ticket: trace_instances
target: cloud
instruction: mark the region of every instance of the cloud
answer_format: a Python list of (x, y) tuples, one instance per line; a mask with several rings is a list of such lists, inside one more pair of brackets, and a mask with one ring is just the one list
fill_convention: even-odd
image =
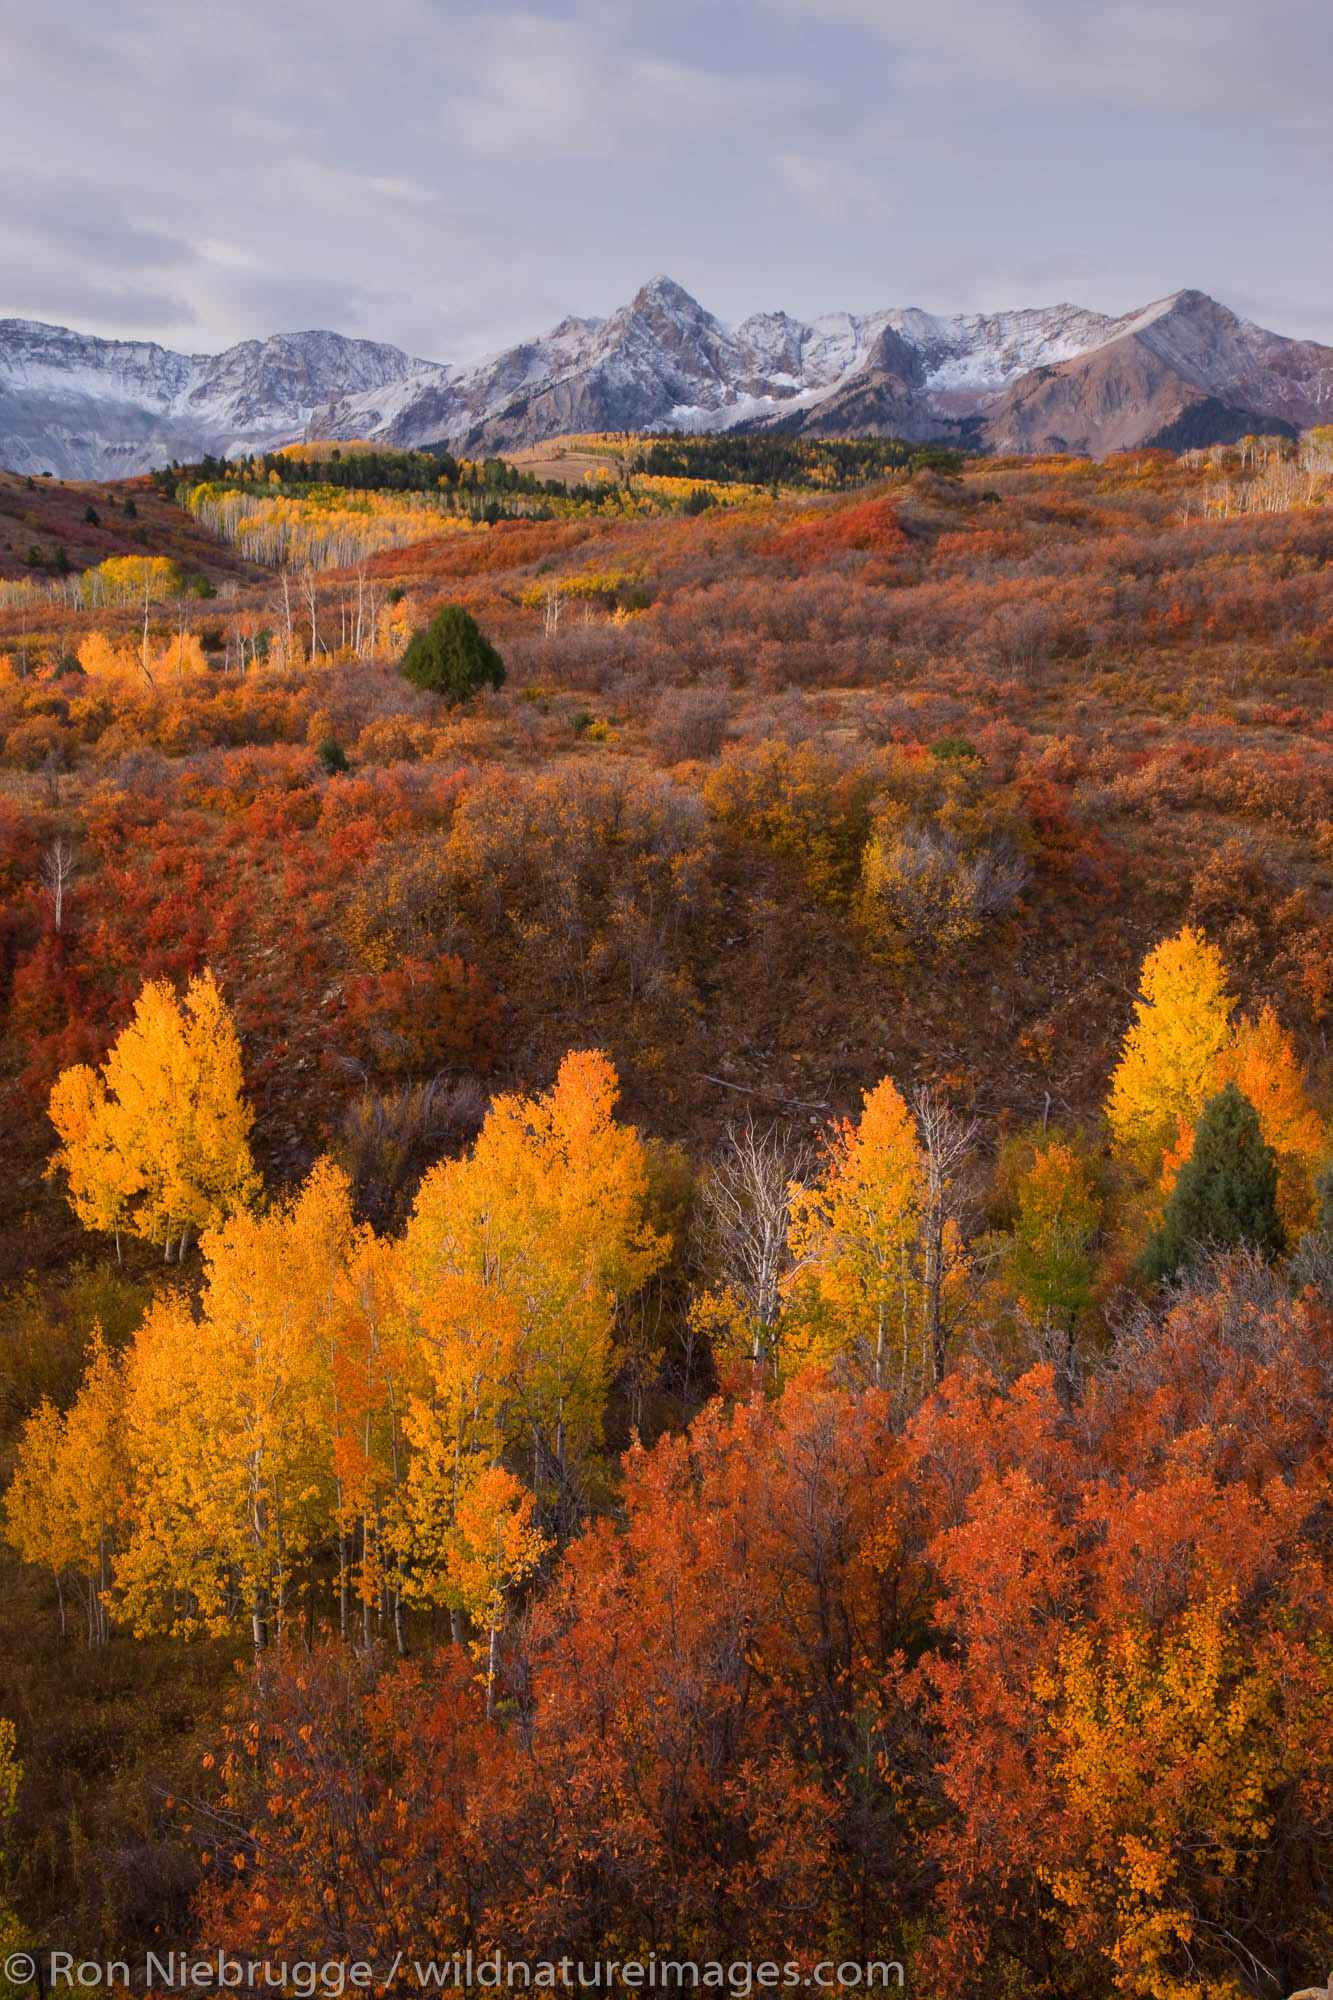
[(845, 159), (818, 157), (806, 152), (783, 150), (769, 155), (774, 172), (812, 217), (830, 227), (842, 227), (856, 219), (882, 218), (889, 213), (893, 204), (881, 180)]
[[(0, 0), (4, 61), (0, 68), (0, 311), (70, 319), (95, 331), (211, 346), (320, 321), (455, 363), (518, 340), (566, 316), (608, 313), (654, 269), (667, 269), (717, 313), (740, 319), (762, 301), (804, 314), (910, 303), (976, 309), (1065, 295), (1114, 311), (1197, 281), (1287, 331), (1325, 332), (1333, 286), (1314, 250), (1327, 231), (1320, 177), (1308, 164), (1330, 155), (1333, 41), (1313, 0), (1036, 0), (729, 0), (375, 0), (228, 0), (226, 16), (164, 0)], [(1288, 320), (1286, 302), (1305, 285), (1317, 296)]]
[(606, 31), (605, 23), (573, 15), (557, 18), (531, 11), (486, 11), (450, 43), (454, 77), (443, 114), (452, 141), (477, 157), (510, 161), (615, 158), (646, 143), (681, 142), (747, 126), (795, 106), (805, 92), (797, 80), (731, 74), (661, 52), (641, 49)]
[(146, 325), (158, 328), (187, 326), (195, 316), (178, 279), (181, 266), (190, 254), (187, 240), (141, 218), (124, 198), (103, 185), (71, 175), (46, 176), (20, 168), (8, 177), (7, 198), (0, 212), (0, 254), (9, 311), (33, 317), (58, 314), (102, 321), (110, 318), (132, 329)]
[(1204, 7), (1195, 0), (934, 0), (925, 8), (913, 0), (771, 0), (776, 12), (820, 22), (854, 24), (900, 54), (903, 62), (941, 56), (973, 74), (1013, 83), (1042, 96), (1065, 93), (1171, 111), (1190, 120), (1272, 117), (1284, 122), (1314, 108), (1326, 111), (1333, 96), (1333, 39), (1329, 33), (1326, 0), (1212, 0)]
[(122, 266), (133, 265), (155, 269), (175, 265), (187, 251), (187, 240), (134, 215), (130, 202), (104, 186), (74, 177), (47, 178), (20, 172), (8, 179), (5, 204), (0, 212), (0, 229), (18, 238), (44, 244), (54, 254)]

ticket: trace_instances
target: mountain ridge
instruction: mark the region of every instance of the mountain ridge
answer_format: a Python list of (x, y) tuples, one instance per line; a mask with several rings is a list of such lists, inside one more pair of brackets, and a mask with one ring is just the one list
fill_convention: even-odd
[(29, 319), (0, 320), (0, 461), (13, 471), (83, 478), (121, 477), (173, 461), (267, 450), (306, 440), (364, 438), (398, 448), (441, 445), (473, 456), (521, 448), (569, 431), (787, 428), (813, 435), (864, 432), (969, 443), (996, 452), (1067, 450), (1094, 455), (1212, 429), (1193, 442), (1224, 442), (1250, 428), (1301, 428), (1333, 416), (1333, 348), (1272, 334), (1192, 288), (1115, 317), (1067, 303), (987, 314), (934, 315), (913, 307), (801, 320), (781, 311), (757, 313), (730, 327), (673, 280), (660, 273), (606, 318), (568, 316), (547, 332), (461, 367), (412, 356), (396, 346), (315, 329), (240, 342), (218, 354), (184, 354), (149, 341), (109, 340)]

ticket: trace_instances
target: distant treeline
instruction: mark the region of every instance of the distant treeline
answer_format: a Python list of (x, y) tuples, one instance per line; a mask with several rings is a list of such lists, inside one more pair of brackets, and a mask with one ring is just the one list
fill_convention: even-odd
[(318, 486), (373, 491), (434, 492), (445, 490), (569, 498), (568, 484), (557, 480), (540, 481), (498, 457), (482, 461), (458, 460), (441, 447), (418, 451), (343, 450), (333, 446), (327, 457), (281, 452), (224, 461), (210, 455), (190, 465), (159, 470), (152, 475), (163, 492), (172, 492), (180, 484), (224, 483), (235, 490), (269, 491), (274, 473), (287, 492)]
[[(591, 496), (586, 483), (538, 479), (500, 457), (459, 460), (441, 446), (409, 451), (334, 448), (324, 457), (284, 451), (227, 460), (208, 455), (193, 464), (160, 469), (152, 476), (162, 492), (169, 495), (181, 485), (224, 484), (236, 491), (271, 492), (276, 478), (289, 494), (317, 487), (389, 492), (450, 492), (478, 500), (506, 497), (587, 501)], [(672, 434), (652, 439), (629, 464), (629, 473), (719, 484), (838, 490), (858, 487), (897, 471), (922, 468), (957, 474), (964, 462), (963, 454), (946, 446), (876, 438), (813, 441), (780, 434), (705, 436)]]
[(818, 440), (771, 433), (760, 435), (728, 434), (687, 435), (676, 432), (654, 440), (633, 462), (633, 472), (714, 482), (836, 490), (860, 486), (895, 471), (927, 468), (956, 475), (964, 463), (963, 453), (940, 445), (911, 443), (893, 438)]

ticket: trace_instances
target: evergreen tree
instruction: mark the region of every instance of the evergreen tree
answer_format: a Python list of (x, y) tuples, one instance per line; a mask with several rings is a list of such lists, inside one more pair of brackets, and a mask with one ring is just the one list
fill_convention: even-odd
[(1206, 1103), (1199, 1119), (1191, 1155), (1180, 1170), (1161, 1224), (1144, 1252), (1142, 1264), (1146, 1274), (1159, 1279), (1173, 1275), (1196, 1248), (1249, 1244), (1267, 1257), (1279, 1255), (1285, 1247), (1285, 1234), (1276, 1203), (1278, 1171), (1277, 1154), (1263, 1139), (1258, 1113), (1231, 1081)]
[(506, 674), (501, 656), (481, 632), (474, 619), (460, 606), (446, 603), (436, 615), (428, 628), (415, 634), (409, 642), (400, 665), (402, 676), (427, 691), (444, 695), (451, 702), (462, 702), (485, 682), (498, 689), (503, 683)]

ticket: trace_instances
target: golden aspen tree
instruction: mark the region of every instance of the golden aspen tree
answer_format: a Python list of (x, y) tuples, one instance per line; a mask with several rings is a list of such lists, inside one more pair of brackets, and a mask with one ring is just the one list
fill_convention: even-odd
[[(430, 1300), (416, 1293), (409, 1317), (421, 1336), (420, 1351), (430, 1375), (426, 1388), (409, 1395), (402, 1425), (410, 1451), (406, 1477), (392, 1517), (396, 1565), (402, 1591), (412, 1603), (448, 1605), (453, 1612), (454, 1640), (462, 1641), (461, 1602), (447, 1584), (453, 1528), (461, 1498), (478, 1467), (493, 1462), (519, 1428), (516, 1381), (524, 1332), (523, 1300), (478, 1277), (444, 1272)], [(534, 1444), (531, 1457), (537, 1464), (540, 1449)]]
[(90, 1360), (81, 1388), (65, 1419), (58, 1499), (76, 1551), (73, 1567), (84, 1603), (90, 1644), (105, 1646), (110, 1636), (110, 1601), (116, 1552), (123, 1533), (123, 1512), (129, 1493), (129, 1472), (125, 1443), (125, 1387), (122, 1361), (109, 1350), (98, 1328), (94, 1332)]
[[(643, 1219), (648, 1176), (639, 1136), (612, 1116), (619, 1086), (613, 1066), (600, 1051), (567, 1055), (552, 1090), (541, 1097), (502, 1096), (493, 1103), (470, 1158), (440, 1163), (423, 1181), (404, 1242), (404, 1299), (427, 1345), (432, 1375), (431, 1407), (417, 1415), (418, 1446), (435, 1479), (452, 1482), (455, 1497), (474, 1456), (494, 1461), (506, 1443), (532, 1456), (535, 1488), (553, 1490), (563, 1508), (571, 1504), (577, 1471), (597, 1455), (612, 1365), (612, 1334), (618, 1298), (640, 1286), (666, 1257), (670, 1243)], [(421, 1426), (428, 1421), (436, 1441), (426, 1453)]]
[(117, 1038), (99, 1075), (83, 1066), (63, 1073), (52, 1090), (49, 1111), (63, 1145), (50, 1164), (65, 1171), (74, 1212), (91, 1227), (130, 1228), (146, 1241), (163, 1243), (167, 1261), (176, 1247), (183, 1256), (191, 1232), (211, 1227), (254, 1199), (260, 1188), (247, 1141), (254, 1117), (242, 1094), (241, 1051), (234, 1025), (210, 971), (190, 981), (182, 1006), (167, 982), (147, 982), (136, 1003), (133, 1019)]
[(25, 1421), (18, 1443), (14, 1472), (4, 1500), (6, 1539), (25, 1563), (51, 1570), (57, 1587), (62, 1638), (66, 1631), (64, 1584), (70, 1556), (70, 1542), (58, 1503), (59, 1477), (64, 1435), (63, 1413), (48, 1399), (44, 1399)]
[(1226, 975), (1219, 951), (1189, 926), (1164, 941), (1144, 960), (1134, 1018), (1125, 1039), (1105, 1109), (1116, 1153), (1150, 1176), (1158, 1172), (1167, 1148), (1176, 1140), (1181, 1120), (1192, 1127), (1206, 1099), (1216, 1091), (1217, 1061), (1227, 1044), (1233, 998), (1226, 991)]
[(361, 1228), (351, 1236), (331, 1307), (315, 1331), (319, 1362), (317, 1396), (330, 1447), (337, 1529), (339, 1617), (343, 1636), (349, 1638), (352, 1596), (360, 1602), (363, 1640), (369, 1644), (374, 1614), (391, 1623), (400, 1651), (403, 1647), (402, 1515), (409, 1457), (407, 1422), (410, 1392), (426, 1389), (427, 1379), (421, 1345), (397, 1305), (397, 1247)]
[(532, 1574), (553, 1544), (533, 1523), (534, 1497), (512, 1474), (499, 1466), (476, 1466), (458, 1500), (449, 1564), (449, 1578), (467, 1615), (483, 1635), (474, 1650), (485, 1661), (486, 1713), (493, 1716), (499, 1659), (499, 1645), (510, 1591)]
[(242, 1210), (204, 1239), (205, 1281), (198, 1313), (179, 1295), (158, 1302), (139, 1333), (128, 1364), (127, 1430), (136, 1476), (135, 1519), (118, 1575), (136, 1630), (224, 1631), (242, 1615), (249, 1618), (257, 1652), (288, 1617), (296, 1571), (332, 1534), (336, 1513), (320, 1340), (355, 1233), (347, 1177), (329, 1161), (321, 1161), (296, 1196), (261, 1217)]
[(143, 1186), (138, 1165), (117, 1142), (109, 1118), (106, 1090), (94, 1071), (86, 1065), (77, 1065), (60, 1073), (49, 1097), (49, 1116), (64, 1145), (50, 1165), (65, 1171), (69, 1201), (83, 1227), (114, 1234), (119, 1260), (121, 1231), (128, 1219), (130, 1200)]
[(1186, 1851), (1199, 1875), (1232, 1876), (1271, 1838), (1275, 1743), (1282, 1736), (1280, 1683), (1268, 1661), (1246, 1657), (1236, 1593), (1213, 1587), (1157, 1633), (1145, 1621), (1071, 1630), (1054, 1671), (1044, 1666), (1033, 1675), (1033, 1690), (1043, 1709), (1063, 1798), (1063, 1830), (1073, 1837), (1061, 1858), (1039, 1871), (1059, 1917), (1088, 1960), (1097, 1941), (1117, 1971), (1116, 1989), (1170, 2000), (1240, 1991), (1240, 1984), (1181, 1978), (1180, 1967), (1197, 1945), (1201, 1919), (1180, 1863)]
[(921, 1330), (918, 1249), (926, 1200), (926, 1163), (912, 1114), (890, 1078), (865, 1094), (860, 1122), (841, 1121), (827, 1138), (825, 1172), (811, 1187), (792, 1187), (790, 1241), (794, 1270), (787, 1287), (804, 1330), (791, 1344), (802, 1360), (815, 1363), (849, 1362), (861, 1376), (877, 1383), (906, 1378), (914, 1368)]
[(110, 1594), (114, 1583), (113, 1567), (130, 1482), (124, 1436), (125, 1394), (122, 1364), (108, 1349), (99, 1328), (94, 1330), (89, 1363), (80, 1391), (69, 1411), (63, 1415), (47, 1400), (31, 1415), (20, 1437), (13, 1478), (5, 1498), (6, 1536), (24, 1560), (50, 1569), (57, 1583), (64, 1632), (64, 1583), (72, 1582), (83, 1603), (89, 1646), (105, 1646), (110, 1635)]

